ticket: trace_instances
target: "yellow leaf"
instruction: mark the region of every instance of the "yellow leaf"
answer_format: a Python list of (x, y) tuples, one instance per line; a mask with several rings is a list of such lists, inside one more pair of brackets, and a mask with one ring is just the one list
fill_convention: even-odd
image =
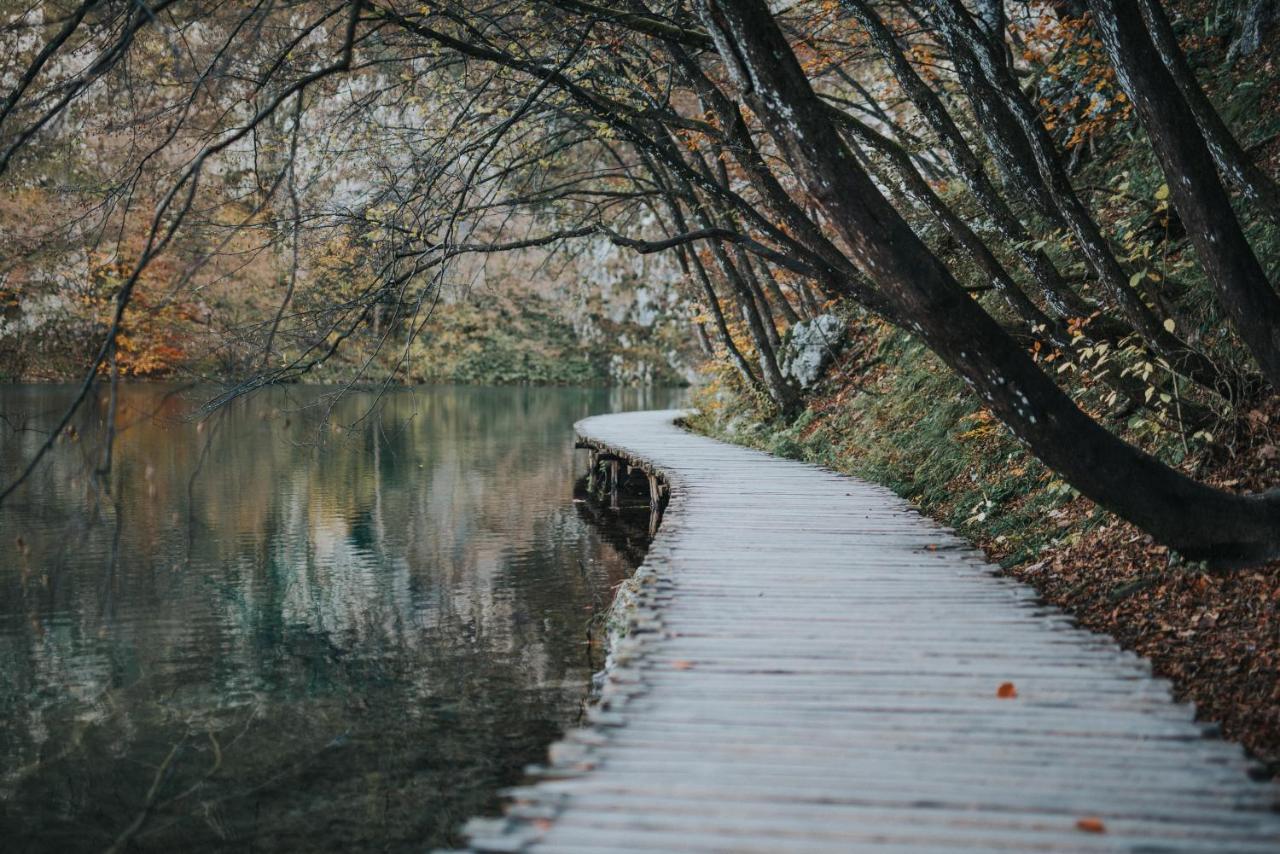
[(1170, 318), (1165, 320), (1163, 324), (1164, 329), (1169, 333), (1173, 333), (1176, 327), (1174, 320)]
[(1170, 191), (1167, 184), (1162, 184), (1157, 190), (1154, 197), (1158, 200), (1163, 200), (1169, 198)]

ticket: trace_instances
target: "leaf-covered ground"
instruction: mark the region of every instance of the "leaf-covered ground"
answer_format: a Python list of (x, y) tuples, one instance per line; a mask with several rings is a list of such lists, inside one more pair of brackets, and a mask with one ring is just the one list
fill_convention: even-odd
[[(1151, 660), (1157, 673), (1172, 679), (1178, 697), (1195, 701), (1202, 717), (1221, 722), (1224, 735), (1245, 744), (1276, 773), (1280, 771), (1280, 561), (1249, 570), (1212, 573), (1180, 564), (1163, 548), (1129, 524), (1114, 520), (1081, 533), (1075, 541), (1048, 549), (1038, 560), (1019, 563), (1009, 569), (1010, 574), (1035, 586), (1049, 600), (1076, 615), (1084, 626), (1110, 634)], [(1205, 464), (1209, 482), (1234, 490), (1262, 489), (1280, 466), (1280, 398), (1273, 398), (1267, 407), (1250, 411), (1231, 450), (1223, 445)], [(1064, 510), (1061, 523), (1071, 528), (1091, 511), (1086, 499), (1075, 499)], [(990, 541), (982, 543), (995, 557), (1000, 557), (1001, 548)]]

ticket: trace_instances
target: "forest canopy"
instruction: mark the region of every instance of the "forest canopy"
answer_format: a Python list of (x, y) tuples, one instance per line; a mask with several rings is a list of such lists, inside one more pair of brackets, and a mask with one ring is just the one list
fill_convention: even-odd
[(1206, 484), (1157, 453), (1160, 442), (1213, 442), (1216, 426), (1251, 412), (1280, 388), (1280, 296), (1275, 288), (1280, 195), (1267, 154), (1277, 147), (1264, 119), (1276, 80), (1215, 100), (1198, 57), (1213, 52), (1263, 65), (1274, 2), (912, 0), (620, 2), (110, 2), (0, 4), (0, 177), (2, 241), (0, 356), (15, 376), (59, 358), (81, 375), (85, 395), (98, 379), (186, 370), (225, 383), (224, 399), (268, 384), (320, 377), (341, 358), (347, 380), (419, 379), (433, 339), (451, 341), (438, 319), (484, 282), (472, 331), (491, 336), (528, 321), (524, 308), (545, 300), (573, 309), (516, 337), (553, 329), (646, 351), (636, 359), (670, 372), (702, 351), (736, 389), (784, 421), (800, 412), (804, 393), (784, 366), (789, 329), (833, 312), (849, 323), (898, 329), (922, 342), (1027, 449), (1075, 489), (1190, 557), (1245, 564), (1280, 554), (1280, 493), (1237, 494)]

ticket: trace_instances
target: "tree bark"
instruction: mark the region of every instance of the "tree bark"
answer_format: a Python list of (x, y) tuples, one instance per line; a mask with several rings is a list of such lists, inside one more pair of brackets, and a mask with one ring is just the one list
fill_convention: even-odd
[(1094, 308), (1066, 284), (1050, 258), (1042, 251), (1031, 249), (1033, 239), (999, 193), (986, 171), (941, 101), (910, 65), (889, 28), (865, 0), (845, 0), (845, 4), (862, 25), (898, 83), (947, 151), (959, 173), (980, 205), (992, 219), (998, 234), (1011, 244), (1024, 267), (1033, 275), (1048, 311), (1060, 319), (1089, 316)]
[(1198, 127), (1221, 174), (1264, 210), (1275, 222), (1280, 223), (1280, 186), (1249, 157), (1205, 94), (1179, 45), (1175, 32), (1159, 0), (1141, 0), (1142, 11), (1156, 49), (1194, 116)]
[(978, 128), (1005, 179), (1008, 189), (1022, 195), (1036, 213), (1057, 229), (1067, 224), (1037, 166), (1030, 142), (1022, 132), (1005, 100), (987, 77), (973, 52), (982, 51), (992, 63), (1008, 66), (1004, 56), (996, 56), (987, 40), (989, 35), (975, 26), (974, 31), (981, 40), (971, 43), (961, 43), (956, 29), (943, 27), (941, 33), (975, 117)]
[(1240, 497), (1199, 484), (1113, 436), (1083, 413), (963, 290), (944, 266), (921, 242), (874, 185), (843, 143), (763, 0), (698, 0), (698, 9), (739, 92), (762, 119), (792, 167), (858, 259), (929, 347), (976, 390), (1021, 441), (1081, 492), (1190, 556), (1229, 561), (1256, 561), (1280, 552), (1280, 493)]
[(1002, 297), (1015, 315), (1025, 323), (1029, 331), (1043, 326), (1056, 346), (1069, 346), (1070, 337), (1058, 322), (1044, 314), (1025, 294), (982, 240), (933, 190), (925, 179), (916, 171), (908, 154), (899, 146), (851, 117), (845, 117), (842, 124), (856, 139), (881, 155), (901, 182), (903, 190), (931, 213), (974, 261), (992, 286)]
[(1219, 178), (1211, 152), (1198, 130), (1197, 118), (1181, 94), (1146, 28), (1137, 0), (1089, 0), (1104, 45), (1160, 159), (1173, 202), (1225, 312), (1273, 388), (1280, 389), (1280, 297), (1270, 285), (1237, 220), (1228, 195)]
[(1237, 9), (1235, 31), (1228, 53), (1228, 59), (1233, 60), (1252, 54), (1264, 45), (1268, 34), (1280, 21), (1280, 2), (1276, 0), (1242, 0)]
[(982, 27), (987, 36), (991, 40), (993, 49), (1004, 51), (998, 45), (1003, 44), (1007, 20), (1004, 4), (1004, 0), (976, 0), (974, 6), (977, 19), (981, 22)]
[(1005, 65), (993, 60), (984, 46), (981, 30), (974, 24), (959, 0), (933, 0), (937, 23), (948, 35), (948, 42), (956, 52), (953, 58), (958, 64), (975, 64), (1004, 101), (1010, 115), (1027, 139), (1037, 168), (1090, 267), (1113, 299), (1126, 320), (1154, 351), (1165, 358), (1173, 369), (1211, 391), (1226, 391), (1232, 397), (1239, 397), (1243, 392), (1240, 384), (1224, 374), (1211, 360), (1166, 328), (1162, 318), (1145, 303), (1129, 282), (1129, 278), (1088, 209), (1076, 193), (1052, 138), (1042, 124), (1036, 111)]
[(763, 259), (756, 258), (755, 263), (758, 273), (758, 277), (767, 292), (774, 300), (787, 323), (793, 325), (800, 321), (799, 315), (780, 286), (769, 267), (768, 262)]
[(782, 221), (800, 244), (815, 258), (822, 273), (821, 286), (830, 295), (851, 296), (881, 315), (887, 316), (889, 308), (865, 282), (858, 272), (789, 194), (766, 164), (748, 130), (740, 111), (713, 85), (700, 68), (680, 45), (667, 41), (666, 48), (688, 83), (697, 93), (700, 107), (716, 116), (728, 144), (723, 148), (742, 169), (750, 185), (760, 196), (769, 210)]

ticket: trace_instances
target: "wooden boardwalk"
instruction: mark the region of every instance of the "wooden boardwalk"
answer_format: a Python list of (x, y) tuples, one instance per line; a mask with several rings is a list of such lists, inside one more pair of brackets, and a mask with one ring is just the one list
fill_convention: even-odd
[[(980, 554), (882, 488), (816, 468), (689, 434), (673, 425), (673, 411), (595, 417), (576, 425), (581, 441), (664, 472), (672, 492), (667, 514), (639, 576), (642, 590), (631, 636), (620, 644), (603, 698), (587, 727), (567, 734), (534, 784), (515, 790), (508, 817), (469, 824), (472, 850), (620, 854), (624, 852), (1079, 851), (1280, 852), (1277, 785), (1251, 781), (1241, 748), (1214, 738), (1143, 661), (1037, 601), (1032, 589), (994, 575)], [(1012, 683), (1017, 697), (997, 697), (1003, 683)]]

